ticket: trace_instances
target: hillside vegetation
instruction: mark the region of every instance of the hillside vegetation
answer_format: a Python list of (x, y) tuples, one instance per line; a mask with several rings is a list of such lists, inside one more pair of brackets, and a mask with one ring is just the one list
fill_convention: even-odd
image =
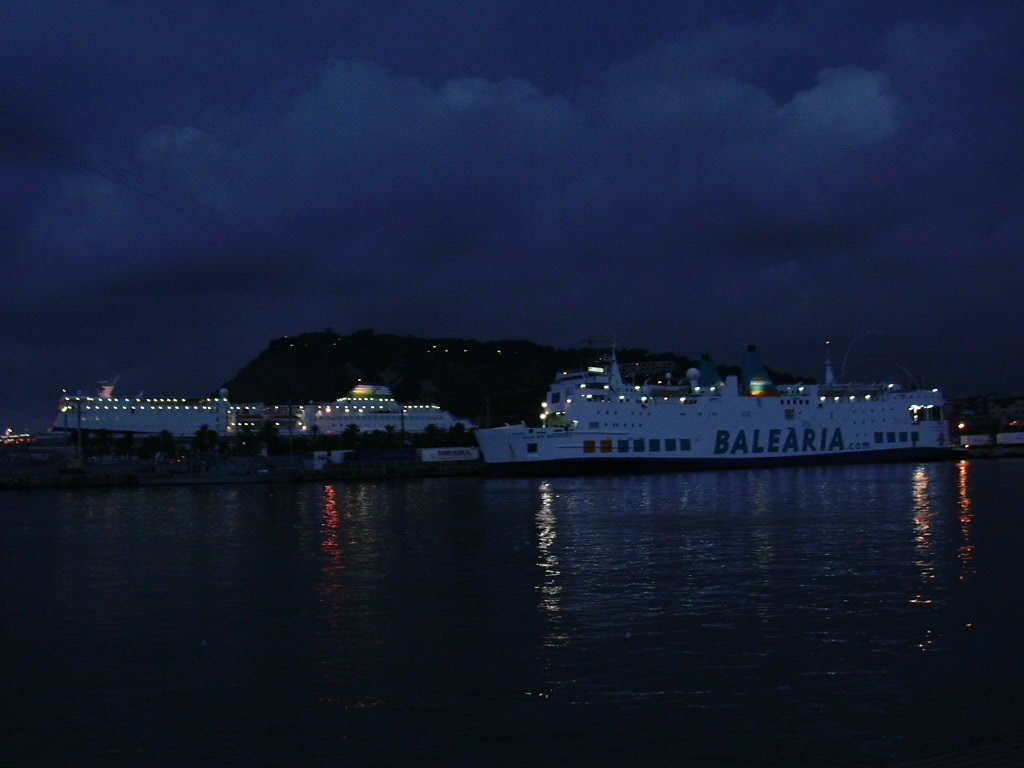
[[(480, 341), (465, 339), (430, 339), (362, 331), (346, 335), (325, 331), (277, 339), (226, 383), (231, 401), (288, 404), (330, 401), (347, 394), (357, 383), (389, 385), (400, 403), (434, 403), (456, 415), (485, 427), (518, 422), (537, 423), (540, 404), (555, 373), (597, 363), (609, 350), (589, 348), (559, 349), (526, 341)], [(672, 353), (656, 353), (642, 349), (621, 349), (616, 351), (625, 379), (637, 374), (637, 382), (661, 375), (651, 370), (670, 370), (673, 380), (680, 380), (695, 361)], [(794, 380), (790, 377), (772, 372), (778, 382)], [(736, 373), (738, 369), (721, 366), (722, 374)], [(633, 363), (649, 364), (637, 370)]]

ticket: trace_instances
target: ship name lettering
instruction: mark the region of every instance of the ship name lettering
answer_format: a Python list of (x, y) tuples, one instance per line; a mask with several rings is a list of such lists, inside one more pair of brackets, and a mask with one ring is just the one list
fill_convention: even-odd
[(812, 450), (810, 451), (816, 450), (815, 441), (815, 431), (812, 429), (805, 429), (803, 437), (803, 450), (805, 451)]
[(781, 452), (797, 451), (799, 450), (799, 446), (796, 429), (794, 428), (787, 428), (787, 435)]
[(751, 449), (751, 453), (764, 453), (764, 447), (760, 443), (760, 430), (755, 429)]
[(831, 452), (845, 450), (845, 442), (840, 428), (831, 429), (823, 428), (819, 434), (817, 430), (810, 428), (804, 429), (801, 441), (795, 428), (786, 428), (784, 440), (781, 429), (768, 429), (767, 442), (762, 440), (761, 430), (755, 429), (749, 439), (746, 430), (739, 430), (733, 433), (729, 430), (717, 430), (714, 445), (714, 454), (750, 454), (825, 451)]

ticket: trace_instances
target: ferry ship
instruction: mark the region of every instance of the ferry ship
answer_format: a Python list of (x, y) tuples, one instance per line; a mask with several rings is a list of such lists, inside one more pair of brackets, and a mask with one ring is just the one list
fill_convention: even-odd
[(215, 398), (194, 399), (184, 398), (148, 398), (140, 396), (133, 398), (118, 397), (115, 393), (115, 383), (103, 382), (95, 396), (63, 394), (58, 407), (58, 415), (50, 431), (63, 432), (104, 430), (111, 433), (156, 434), (166, 431), (177, 437), (192, 436), (204, 426), (220, 434), (226, 434), (233, 423), (234, 407), (227, 399), (227, 391), (222, 389)]
[(392, 429), (397, 432), (418, 433), (430, 428), (449, 429), (458, 424), (472, 428), (470, 423), (459, 420), (436, 405), (399, 404), (388, 387), (379, 385), (359, 384), (345, 396), (332, 403), (315, 404), (302, 407), (303, 429), (315, 429), (320, 434), (340, 434), (353, 425), (363, 432)]
[(326, 435), (341, 434), (347, 427), (356, 426), (363, 432), (392, 429), (399, 432), (423, 432), (431, 426), (446, 430), (458, 424), (471, 428), (472, 424), (457, 419), (436, 405), (405, 405), (397, 403), (388, 387), (361, 384), (336, 402), (304, 405), (270, 405), (262, 403), (230, 403), (227, 390), (221, 389), (217, 397), (201, 399), (175, 398), (126, 398), (115, 395), (115, 384), (101, 383), (98, 393), (93, 396), (63, 394), (52, 431), (106, 431), (112, 433), (156, 434), (165, 431), (176, 437), (191, 437), (204, 426), (222, 436), (236, 434), (246, 429), (257, 432), (270, 423), (284, 435), (319, 434)]
[(542, 405), (541, 428), (518, 425), (476, 430), (477, 441), (490, 474), (607, 473), (826, 463), (945, 459), (952, 454), (940, 390), (904, 389), (897, 384), (839, 384), (827, 356), (825, 384), (774, 385), (754, 345), (745, 354), (741, 375), (720, 379), (716, 366), (703, 354), (699, 367), (686, 371), (686, 382), (677, 385), (625, 384), (614, 352), (606, 364), (557, 375)]

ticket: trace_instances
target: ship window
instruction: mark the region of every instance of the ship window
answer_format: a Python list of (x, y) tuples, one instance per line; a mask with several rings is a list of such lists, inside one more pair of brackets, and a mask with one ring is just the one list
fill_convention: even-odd
[(691, 450), (691, 442), (689, 438), (681, 438), (679, 441), (680, 450), (687, 451)]
[(931, 419), (938, 421), (942, 420), (942, 410), (941, 406), (933, 406), (931, 409)]
[(650, 439), (649, 442), (649, 450), (653, 452), (660, 451), (661, 446), (660, 445), (660, 439)]
[(676, 449), (676, 440), (670, 438), (665, 440), (665, 450), (667, 451), (674, 452)]
[(874, 432), (874, 443), (880, 443), (884, 442), (884, 436), (882, 432)]
[(561, 396), (561, 392), (552, 392), (550, 400), (552, 404), (560, 402)]
[(595, 429), (599, 428), (600, 424), (598, 421), (593, 421), (589, 422), (589, 428), (591, 429)]
[(887, 432), (887, 441), (888, 443), (892, 443), (896, 442), (896, 437), (895, 432)]
[(538, 443), (532, 442), (527, 444), (527, 453), (537, 453), (538, 449)]
[(609, 439), (605, 439), (600, 442), (600, 451), (603, 453), (612, 453), (612, 441)]
[(900, 432), (899, 435), (899, 442), (907, 442), (907, 433), (905, 432)]
[(791, 408), (787, 408), (785, 411), (785, 419), (790, 420), (795, 420), (795, 410)]
[(629, 440), (618, 440), (617, 450), (621, 453), (625, 453), (629, 452)]
[(635, 452), (643, 452), (645, 449), (645, 443), (643, 439), (635, 439), (633, 448)]
[(919, 438), (919, 434), (917, 432), (913, 432), (910, 436), (911, 438), (911, 442), (916, 444), (917, 443)]
[(583, 453), (594, 453), (596, 445), (594, 440), (586, 440), (583, 444)]

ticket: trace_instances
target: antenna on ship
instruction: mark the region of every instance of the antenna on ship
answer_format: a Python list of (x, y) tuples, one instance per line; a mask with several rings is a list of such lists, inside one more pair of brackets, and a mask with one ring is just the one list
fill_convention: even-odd
[(609, 385), (613, 391), (618, 391), (623, 387), (623, 383), (615, 349), (613, 345), (610, 356), (609, 377)]
[(825, 346), (825, 385), (830, 387), (835, 385), (836, 380), (834, 367), (830, 357), (831, 341), (826, 339)]
[(850, 342), (845, 352), (840, 370), (839, 377), (841, 380), (845, 380), (845, 372), (847, 360), (854, 344), (863, 337), (872, 335), (879, 336), (885, 335), (882, 332), (869, 330), (856, 335)]

